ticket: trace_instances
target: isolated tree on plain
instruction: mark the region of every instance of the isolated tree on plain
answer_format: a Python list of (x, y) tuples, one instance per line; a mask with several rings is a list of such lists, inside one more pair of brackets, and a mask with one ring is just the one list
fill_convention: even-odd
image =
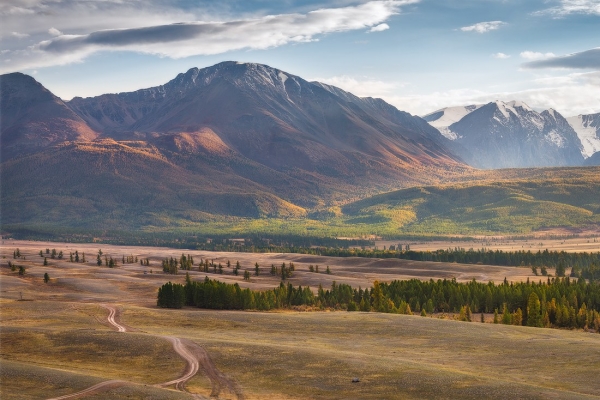
[(50, 279), (50, 278), (48, 273), (46, 273), (44, 274), (44, 278), (43, 278), (45, 283), (48, 283)]
[(21, 276), (25, 275), (25, 268), (23, 266), (19, 266), (19, 270), (18, 274)]
[(99, 253), (98, 252), (97, 258), (97, 262), (96, 262), (98, 266), (101, 266), (102, 264), (101, 254)]
[(244, 273), (244, 280), (245, 280), (249, 281), (250, 279), (250, 272), (247, 270), (245, 270)]
[(259, 265), (256, 261), (255, 266), (255, 276), (259, 276)]

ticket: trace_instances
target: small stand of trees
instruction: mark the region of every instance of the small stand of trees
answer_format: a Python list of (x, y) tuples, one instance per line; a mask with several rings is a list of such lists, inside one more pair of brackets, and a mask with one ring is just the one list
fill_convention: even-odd
[[(454, 280), (421, 281), (416, 279), (384, 283), (374, 282), (373, 287), (364, 289), (334, 282), (328, 291), (319, 286), (316, 297), (310, 288), (294, 287), (283, 282), (275, 289), (264, 291), (255, 291), (240, 288), (238, 284), (228, 284), (206, 278), (200, 282), (191, 281), (188, 274), (185, 286), (181, 285), (185, 294), (185, 304), (204, 308), (227, 309), (252, 309), (267, 310), (301, 305), (323, 308), (345, 309), (349, 311), (364, 311), (409, 314), (418, 313), (425, 315), (437, 312), (453, 312), (458, 314), (458, 320), (472, 321), (474, 313), (494, 313), (494, 322), (499, 323), (540, 327), (585, 328), (600, 330), (600, 284), (595, 282), (587, 283), (584, 279), (572, 280), (568, 278), (548, 278), (547, 282), (530, 282), (510, 283), (506, 281), (497, 285), (491, 282), (486, 284), (477, 282), (459, 283)], [(158, 306), (169, 307), (164, 299), (159, 298)], [(250, 272), (245, 270), (244, 279), (250, 279)], [(166, 289), (168, 294), (173, 289)]]

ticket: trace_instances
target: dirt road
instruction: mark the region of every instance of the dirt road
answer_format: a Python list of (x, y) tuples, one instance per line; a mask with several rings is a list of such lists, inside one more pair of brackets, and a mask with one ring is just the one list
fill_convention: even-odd
[(47, 400), (60, 400), (69, 399), (86, 396), (96, 392), (107, 390), (113, 388), (124, 385), (128, 382), (117, 380), (109, 380), (95, 385), (76, 393), (71, 394), (49, 399)]
[(117, 312), (115, 308), (111, 306), (103, 304), (100, 305), (108, 310), (109, 310), (109, 314), (107, 318), (109, 324), (110, 324), (116, 328), (118, 332), (127, 332), (127, 329), (122, 325), (116, 322), (115, 317)]
[(158, 385), (164, 387), (174, 384), (177, 389), (185, 391), (185, 383), (195, 375), (199, 369), (208, 377), (211, 383), (211, 398), (218, 398), (222, 390), (226, 390), (235, 395), (238, 400), (244, 400), (243, 392), (237, 383), (217, 369), (214, 363), (204, 348), (190, 340), (164, 336), (164, 338), (172, 342), (176, 352), (186, 360), (188, 364), (183, 376), (175, 380)]
[[(211, 398), (217, 398), (223, 389), (227, 390), (236, 396), (238, 400), (244, 399), (241, 389), (235, 382), (218, 370), (210, 358), (208, 354), (202, 347), (190, 340), (167, 336), (158, 336), (171, 342), (175, 351), (186, 363), (186, 367), (183, 373), (179, 378), (163, 383), (155, 385), (162, 388), (174, 385), (175, 389), (188, 393), (196, 398), (204, 398), (201, 396), (189, 393), (185, 387), (186, 383), (197, 374), (201, 366), (203, 371), (209, 379), (211, 383)], [(80, 397), (126, 384), (128, 382), (117, 380), (110, 380), (95, 385), (79, 392), (55, 398), (47, 400), (60, 400)], [(100, 304), (100, 306), (108, 310), (107, 322), (119, 332), (124, 333), (129, 330), (123, 325), (116, 321), (117, 313), (117, 309), (113, 306), (105, 304)]]
[(183, 374), (181, 377), (158, 385), (160, 387), (166, 387), (171, 385), (175, 385), (175, 388), (181, 391), (185, 391), (185, 383), (197, 373), (199, 369), (199, 361), (186, 347), (179, 338), (167, 336), (162, 337), (172, 342), (174, 350), (185, 360), (187, 364)]

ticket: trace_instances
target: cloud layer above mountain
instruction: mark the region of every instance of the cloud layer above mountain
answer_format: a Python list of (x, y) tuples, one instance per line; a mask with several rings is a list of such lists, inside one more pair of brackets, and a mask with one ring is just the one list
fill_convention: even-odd
[[(393, 15), (399, 13), (401, 6), (418, 2), (418, 0), (401, 0), (399, 1), (371, 1), (360, 5), (334, 8), (323, 8), (305, 13), (292, 13), (226, 21), (194, 21), (117, 29), (106, 29), (84, 34), (62, 34), (56, 37), (57, 29), (51, 27), (53, 38), (41, 41), (25, 49), (11, 51), (9, 62), (4, 64), (3, 69), (20, 69), (65, 64), (79, 61), (94, 53), (101, 51), (130, 51), (157, 55), (163, 57), (180, 58), (198, 55), (213, 55), (241, 49), (265, 49), (293, 43), (309, 42), (319, 40), (320, 35), (331, 33), (365, 29), (370, 33), (390, 29), (384, 22)], [(14, 7), (10, 9), (5, 8), (3, 13), (18, 12)]]

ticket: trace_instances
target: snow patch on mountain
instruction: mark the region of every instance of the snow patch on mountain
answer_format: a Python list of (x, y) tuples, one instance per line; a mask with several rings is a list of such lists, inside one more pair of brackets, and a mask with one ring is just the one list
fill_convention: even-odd
[(600, 151), (600, 113), (596, 114), (586, 115), (580, 115), (567, 118), (568, 123), (571, 125), (577, 134), (583, 146), (583, 150), (582, 153), (585, 158), (589, 158), (596, 152)]
[(474, 105), (450, 107), (444, 108), (433, 112), (422, 117), (424, 119), (431, 125), (439, 130), (442, 135), (451, 140), (455, 140), (459, 138), (457, 134), (448, 128), (452, 124), (459, 121), (465, 116), (481, 107), (483, 105), (480, 104)]
[(550, 132), (546, 133), (545, 138), (546, 140), (560, 148), (563, 148), (565, 145), (565, 140), (562, 135), (555, 130), (551, 130)]

